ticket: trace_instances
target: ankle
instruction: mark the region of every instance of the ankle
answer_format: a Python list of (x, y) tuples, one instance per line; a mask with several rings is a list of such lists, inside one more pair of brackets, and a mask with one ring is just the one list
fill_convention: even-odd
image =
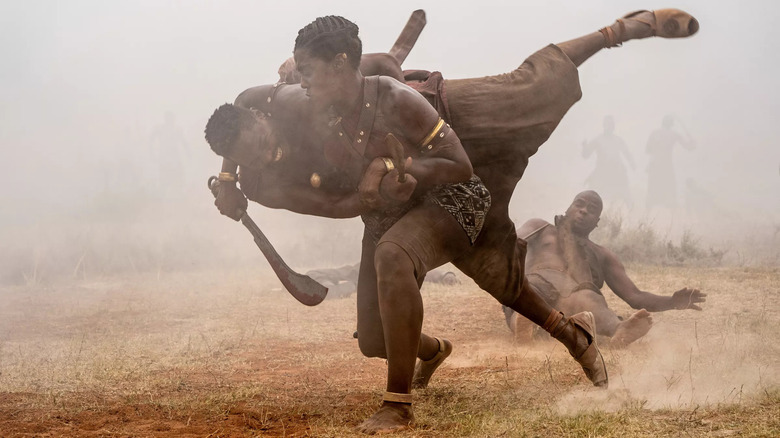
[(622, 43), (627, 40), (626, 35), (625, 23), (621, 20), (619, 20), (614, 23), (599, 30), (604, 38), (604, 48), (613, 48), (622, 46)]
[(443, 344), (441, 340), (435, 337), (432, 337), (433, 340), (432, 347), (428, 349), (428, 351), (424, 352), (428, 354), (419, 354), (418, 357), (421, 361), (427, 362), (435, 359), (443, 348)]

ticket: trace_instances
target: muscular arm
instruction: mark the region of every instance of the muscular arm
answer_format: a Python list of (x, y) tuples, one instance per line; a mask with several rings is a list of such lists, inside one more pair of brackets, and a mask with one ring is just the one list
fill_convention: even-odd
[[(430, 143), (431, 149), (425, 148), (421, 154), (415, 157), (407, 170), (417, 181), (417, 190), (430, 188), (434, 185), (467, 181), (472, 175), (473, 171), (470, 161), (459, 139), (453, 130), (445, 125)], [(416, 149), (436, 126), (439, 119), (438, 113), (419, 93), (406, 86), (388, 78), (382, 78), (383, 81), (391, 82), (382, 102), (382, 110), (389, 122), (389, 130), (398, 137), (404, 139), (406, 144)], [(443, 137), (438, 134), (444, 133)]]
[(645, 309), (651, 312), (657, 312), (675, 309), (681, 310), (687, 309), (702, 310), (697, 304), (703, 302), (706, 295), (695, 289), (684, 288), (676, 292), (671, 296), (661, 296), (640, 290), (627, 275), (624, 266), (611, 251), (601, 247), (603, 259), (602, 265), (604, 269), (606, 282), (614, 293), (635, 309)]
[(284, 209), (297, 213), (332, 218), (349, 218), (358, 216), (364, 212), (365, 207), (360, 204), (358, 193), (338, 194), (329, 193), (306, 186), (298, 185), (263, 184), (262, 179), (260, 184), (263, 188), (247, 194), (249, 198), (269, 208)]

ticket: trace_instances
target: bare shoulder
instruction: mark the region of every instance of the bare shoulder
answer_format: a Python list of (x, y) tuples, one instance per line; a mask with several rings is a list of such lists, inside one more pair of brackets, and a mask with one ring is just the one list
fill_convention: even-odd
[(427, 100), (415, 90), (404, 83), (388, 76), (378, 76), (378, 90), (380, 98), (380, 104), (385, 108), (397, 105), (417, 106), (423, 103), (427, 104)]
[(400, 81), (403, 80), (403, 73), (400, 65), (395, 57), (386, 53), (368, 53), (361, 56), (360, 71), (365, 76), (371, 76), (375, 75), (392, 77)]
[(240, 93), (234, 102), (235, 105), (244, 108), (258, 107), (262, 104), (265, 103), (269, 95), (273, 85), (268, 84), (266, 85), (262, 85), (249, 88)]
[(438, 113), (428, 102), (425, 98), (412, 88), (390, 77), (379, 76), (379, 109), (384, 115), (386, 120), (391, 124), (390, 128), (396, 132), (404, 132), (404, 136), (412, 143), (420, 141), (427, 135), (436, 124), (439, 117)]
[(619, 263), (619, 261), (615, 253), (607, 248), (600, 245), (588, 239), (588, 246), (595, 251), (599, 258), (602, 263), (610, 264)]
[(533, 218), (528, 220), (519, 227), (516, 230), (518, 237), (527, 240), (533, 237), (543, 228), (552, 225), (543, 219), (539, 218)]

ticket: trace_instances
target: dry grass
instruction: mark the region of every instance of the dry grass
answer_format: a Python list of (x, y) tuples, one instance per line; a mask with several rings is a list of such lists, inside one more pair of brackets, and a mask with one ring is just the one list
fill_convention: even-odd
[[(362, 357), (352, 336), (355, 324), (354, 297), (329, 301), (310, 309), (292, 300), (269, 275), (243, 271), (214, 271), (183, 274), (150, 275), (0, 289), (0, 430), (3, 436), (300, 436), (339, 437), (355, 435), (354, 427), (377, 408), (386, 373), (384, 361)], [(530, 346), (512, 345), (498, 304), (470, 282), (451, 288), (428, 284), (423, 291), (426, 307), (425, 331), (452, 339), (457, 349), (426, 390), (416, 394), (417, 427), (399, 436), (441, 437), (622, 436), (777, 436), (780, 432), (780, 381), (778, 358), (780, 274), (777, 268), (672, 268), (633, 266), (629, 273), (642, 288), (667, 294), (687, 284), (709, 292), (705, 312), (669, 312), (655, 316), (657, 324), (646, 338), (624, 350), (603, 349), (611, 371), (611, 388), (605, 392), (592, 389), (561, 346), (544, 340)], [(607, 293), (611, 305), (623, 314), (630, 310)]]

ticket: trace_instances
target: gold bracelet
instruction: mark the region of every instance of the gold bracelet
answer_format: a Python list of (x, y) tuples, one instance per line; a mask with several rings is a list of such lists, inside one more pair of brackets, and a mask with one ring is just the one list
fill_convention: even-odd
[(393, 163), (392, 159), (386, 157), (382, 157), (382, 159), (384, 162), (386, 169), (388, 173), (395, 169), (394, 163)]
[(218, 176), (218, 180), (222, 182), (236, 182), (237, 180), (237, 174), (232, 173), (228, 172), (220, 172)]

